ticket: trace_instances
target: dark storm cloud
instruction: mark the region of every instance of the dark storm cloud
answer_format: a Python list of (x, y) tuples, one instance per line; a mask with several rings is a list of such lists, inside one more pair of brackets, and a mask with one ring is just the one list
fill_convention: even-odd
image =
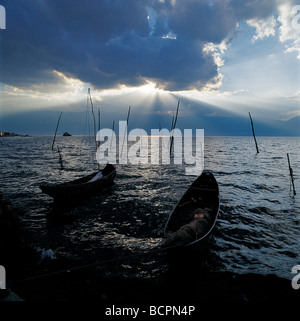
[[(229, 1), (189, 0), (166, 1), (150, 0), (100, 0), (38, 0), (32, 1), (10, 0), (3, 3), (7, 12), (7, 29), (0, 35), (2, 56), (0, 80), (7, 84), (20, 87), (28, 87), (42, 83), (57, 82), (57, 76), (50, 71), (56, 70), (90, 83), (99, 88), (110, 88), (120, 84), (135, 86), (145, 83), (145, 79), (150, 79), (170, 90), (184, 90), (194, 88), (200, 89), (219, 74), (213, 58), (202, 53), (203, 46), (208, 42), (219, 43), (226, 38), (235, 27), (239, 19), (268, 16), (273, 12), (275, 1), (251, 0), (243, 1), (233, 0)], [(174, 39), (167, 38), (168, 33), (172, 35)]]
[(169, 6), (167, 17), (169, 22), (168, 24), (171, 30), (180, 37), (191, 38), (194, 40), (198, 40), (217, 43), (221, 42), (236, 25), (235, 17), (233, 16), (233, 12), (227, 1), (214, 1), (214, 4), (208, 1), (180, 0), (173, 5)]

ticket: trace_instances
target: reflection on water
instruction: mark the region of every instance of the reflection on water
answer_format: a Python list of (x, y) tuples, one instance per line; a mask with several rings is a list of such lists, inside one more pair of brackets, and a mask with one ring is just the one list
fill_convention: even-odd
[[(156, 164), (126, 165), (117, 165), (117, 174), (113, 187), (102, 194), (83, 202), (77, 207), (69, 209), (53, 208), (51, 198), (41, 193), (39, 185), (46, 182), (55, 183), (74, 179), (91, 172), (97, 168), (94, 149), (94, 141), (86, 137), (73, 136), (71, 137), (57, 137), (56, 143), (59, 147), (63, 158), (64, 170), (60, 170), (59, 157), (57, 152), (51, 150), (52, 137), (15, 137), (2, 139), (0, 159), (1, 171), (0, 190), (6, 198), (11, 200), (13, 205), (23, 211), (22, 222), (22, 242), (36, 248), (51, 249), (58, 259), (67, 259), (78, 265), (90, 262), (130, 256), (142, 251), (156, 249), (161, 239), (167, 218), (181, 196), (195, 177), (185, 175), (185, 165), (160, 165)], [(300, 219), (300, 207), (298, 195), (292, 197), (286, 154), (289, 153), (295, 176), (295, 189), (300, 192), (299, 174), (300, 163), (298, 138), (259, 137), (260, 154), (256, 154), (252, 137), (205, 137), (205, 168), (213, 171), (219, 184), (221, 201), (220, 214), (216, 227), (214, 241), (207, 264), (210, 270), (244, 273), (249, 272), (265, 274), (271, 273), (290, 279), (290, 273), (293, 266), (300, 263), (299, 227)], [(157, 252), (145, 257), (133, 257), (114, 265), (110, 265), (101, 272), (105, 274), (117, 273), (125, 276), (146, 277), (154, 277), (160, 274), (166, 263), (163, 256)]]

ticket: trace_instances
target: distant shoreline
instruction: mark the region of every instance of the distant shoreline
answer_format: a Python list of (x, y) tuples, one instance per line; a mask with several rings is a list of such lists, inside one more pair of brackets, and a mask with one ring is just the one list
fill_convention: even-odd
[[(5, 135), (1, 136), (0, 134), (0, 140), (1, 138), (2, 137), (53, 137), (53, 134), (35, 134), (31, 135), (25, 134), (21, 134), (9, 133), (12, 135)], [(292, 135), (256, 135), (256, 137), (261, 137), (280, 138), (300, 138), (299, 134), (298, 136)], [(249, 137), (253, 138), (252, 135), (205, 135), (206, 139), (208, 137)], [(95, 137), (92, 135), (76, 134), (72, 134), (71, 136), (76, 137)], [(116, 137), (122, 137), (122, 135), (116, 135)], [(59, 136), (66, 137), (62, 135), (57, 135), (57, 137)], [(146, 135), (149, 137), (151, 137), (151, 135)], [(165, 136), (161, 136), (159, 137), (163, 137)], [(192, 136), (195, 137), (195, 135)]]
[(27, 134), (23, 135), (9, 132), (8, 132), (0, 132), (0, 137), (29, 137), (31, 136)]

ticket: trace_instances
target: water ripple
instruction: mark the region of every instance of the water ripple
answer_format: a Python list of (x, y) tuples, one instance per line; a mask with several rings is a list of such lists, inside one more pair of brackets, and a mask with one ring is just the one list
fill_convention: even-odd
[[(73, 259), (79, 264), (96, 260), (129, 255), (156, 248), (162, 238), (164, 226), (172, 209), (195, 177), (184, 176), (184, 166), (164, 165), (117, 165), (117, 175), (113, 187), (102, 195), (97, 196), (75, 208), (65, 209), (55, 209), (51, 207), (52, 201), (48, 196), (41, 193), (39, 185), (44, 182), (55, 183), (77, 178), (96, 169), (93, 141), (84, 140), (77, 135), (68, 138), (56, 137), (63, 157), (64, 170), (60, 169), (57, 152), (50, 149), (52, 137), (9, 138), (0, 147), (0, 157), (1, 173), (0, 190), (6, 198), (11, 200), (14, 206), (23, 211), (22, 222), (23, 242), (33, 247), (51, 248), (58, 258)], [(299, 138), (276, 138), (260, 137), (259, 141), (261, 152), (257, 155), (254, 150), (252, 137), (205, 137), (205, 168), (213, 171), (219, 183), (221, 203), (219, 219), (216, 226), (211, 254), (216, 258), (210, 266), (212, 270), (227, 270), (240, 273), (252, 272), (265, 274), (270, 273), (289, 278), (292, 266), (300, 263), (299, 231), (300, 219), (300, 207), (298, 194), (294, 198), (290, 191), (290, 181), (285, 153), (289, 153), (296, 178), (295, 182), (296, 190), (300, 191), (299, 175), (300, 161)], [(159, 274), (165, 262), (157, 255), (144, 259), (138, 258), (125, 261), (117, 267), (112, 267), (102, 270), (103, 274), (120, 273), (129, 276), (147, 277)]]

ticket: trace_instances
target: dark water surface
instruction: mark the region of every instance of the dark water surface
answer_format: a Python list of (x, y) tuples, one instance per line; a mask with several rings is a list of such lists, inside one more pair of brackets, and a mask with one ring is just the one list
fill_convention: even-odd
[[(60, 169), (57, 152), (51, 150), (52, 137), (15, 137), (2, 139), (0, 146), (0, 164), (1, 172), (0, 191), (5, 199), (10, 199), (14, 207), (24, 212), (21, 218), (21, 242), (36, 251), (42, 257), (49, 257), (44, 261), (67, 262), (58, 266), (63, 268), (120, 258), (113, 263), (98, 266), (102, 277), (120, 276), (124, 278), (157, 279), (167, 268), (167, 263), (162, 253), (155, 253), (144, 256), (133, 256), (141, 252), (156, 249), (161, 239), (166, 221), (173, 208), (195, 177), (184, 175), (186, 168), (182, 165), (117, 165), (117, 175), (113, 186), (103, 194), (83, 202), (73, 209), (53, 209), (51, 198), (41, 192), (39, 185), (46, 182), (55, 183), (75, 179), (93, 171), (97, 168), (94, 160), (93, 141), (79, 136), (57, 137), (56, 143), (60, 148), (63, 158), (64, 170)], [(276, 137), (257, 137), (260, 153), (256, 154), (252, 137), (205, 137), (205, 169), (212, 170), (219, 184), (221, 204), (219, 217), (214, 234), (214, 241), (205, 264), (208, 271), (262, 274), (274, 274), (279, 277), (292, 280), (291, 271), (292, 267), (300, 263), (300, 244), (299, 240), (300, 218), (300, 176), (300, 138)], [(286, 153), (289, 153), (295, 177), (295, 188), (298, 193), (294, 198), (290, 190), (290, 180)]]

